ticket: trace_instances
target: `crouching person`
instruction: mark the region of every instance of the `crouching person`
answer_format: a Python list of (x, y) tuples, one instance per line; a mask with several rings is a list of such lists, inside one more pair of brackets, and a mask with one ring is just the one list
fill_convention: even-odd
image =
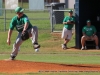
[(82, 31), (83, 35), (81, 38), (81, 43), (82, 47), (81, 50), (84, 50), (85, 48), (85, 42), (88, 40), (94, 40), (96, 45), (96, 49), (99, 49), (98, 44), (98, 37), (96, 35), (96, 30), (95, 26), (91, 25), (91, 21), (89, 20), (87, 20), (87, 25), (83, 27)]

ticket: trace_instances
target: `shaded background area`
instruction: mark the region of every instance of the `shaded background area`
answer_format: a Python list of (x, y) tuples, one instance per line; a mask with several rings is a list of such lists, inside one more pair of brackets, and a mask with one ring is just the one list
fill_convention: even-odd
[[(82, 30), (83, 26), (87, 25), (86, 24), (86, 20), (90, 19), (92, 21), (92, 25), (94, 25), (95, 26), (97, 30), (97, 34), (100, 39), (100, 0), (90, 0), (92, 1), (88, 0), (76, 0), (75, 8), (76, 16), (76, 35), (77, 33), (76, 38), (76, 42), (77, 40), (76, 45), (77, 48), (81, 48), (81, 42), (80, 42), (82, 34)], [(96, 18), (99, 17), (99, 20)], [(100, 44), (99, 45), (100, 47)]]

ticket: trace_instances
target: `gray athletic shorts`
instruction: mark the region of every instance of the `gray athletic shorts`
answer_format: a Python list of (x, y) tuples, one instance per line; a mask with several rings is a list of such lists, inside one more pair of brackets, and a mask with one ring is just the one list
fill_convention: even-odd
[(72, 30), (69, 30), (64, 27), (63, 29), (61, 38), (70, 40), (72, 36)]

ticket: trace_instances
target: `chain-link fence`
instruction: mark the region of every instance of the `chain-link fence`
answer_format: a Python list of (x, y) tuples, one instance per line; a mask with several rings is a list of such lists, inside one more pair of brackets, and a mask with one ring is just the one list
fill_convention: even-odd
[[(63, 28), (64, 24), (63, 26), (63, 18), (64, 20), (65, 16), (68, 16), (68, 11), (70, 10), (53, 10), (52, 13), (52, 22), (51, 20), (52, 24), (51, 22), (52, 26), (52, 32), (61, 32)], [(73, 28), (73, 32), (75, 32), (75, 25)]]
[[(63, 23), (62, 25), (64, 17), (67, 16), (68, 16), (68, 11), (70, 10), (53, 10), (52, 14), (51, 12), (52, 15), (49, 14), (51, 13), (47, 11), (49, 10), (47, 9), (40, 11), (34, 11), (27, 9), (25, 9), (24, 13), (28, 16), (30, 20), (33, 25), (37, 25), (41, 30), (46, 30), (56, 32), (61, 32), (63, 27)], [(17, 14), (13, 11), (15, 10), (0, 9), (1, 10), (3, 11), (3, 16), (0, 16), (0, 31), (4, 31), (8, 30), (10, 22), (12, 18), (13, 17)], [(73, 28), (73, 32), (75, 29), (76, 28)]]

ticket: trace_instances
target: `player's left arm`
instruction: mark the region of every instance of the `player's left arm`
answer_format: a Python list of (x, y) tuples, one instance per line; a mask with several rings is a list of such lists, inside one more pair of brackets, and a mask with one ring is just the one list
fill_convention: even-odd
[(95, 26), (93, 26), (94, 32), (93, 36), (96, 35), (97, 30), (96, 30)]
[(21, 39), (24, 41), (28, 39), (29, 39), (29, 35), (27, 29), (29, 25), (29, 21), (27, 17), (24, 18), (24, 24), (25, 22), (24, 27), (21, 35)]
[(29, 25), (29, 21), (28, 17), (25, 17), (24, 20), (25, 25), (24, 23), (23, 33), (25, 31), (26, 31)]

